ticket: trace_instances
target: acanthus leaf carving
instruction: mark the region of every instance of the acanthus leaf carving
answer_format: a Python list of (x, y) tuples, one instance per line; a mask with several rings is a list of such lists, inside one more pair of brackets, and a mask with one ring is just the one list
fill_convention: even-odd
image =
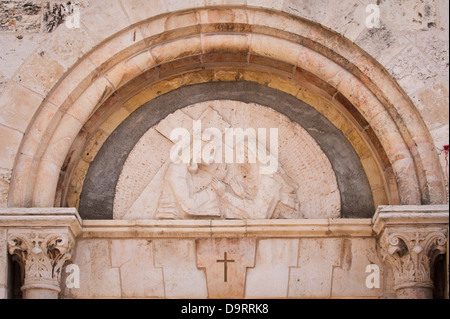
[(14, 258), (21, 265), (24, 276), (24, 284), (22, 289), (39, 286), (59, 291), (59, 286), (63, 267), (67, 261), (71, 259), (71, 249), (73, 246), (73, 239), (68, 233), (28, 231), (14, 231), (9, 234), (8, 240), (9, 252)]
[(396, 290), (409, 287), (417, 287), (432, 288), (431, 269), (434, 265), (436, 258), (441, 254), (445, 254), (446, 250), (446, 230), (436, 230), (429, 232), (425, 230), (401, 231), (390, 231), (385, 231), (380, 240), (381, 254), (384, 261), (391, 265), (393, 270)]

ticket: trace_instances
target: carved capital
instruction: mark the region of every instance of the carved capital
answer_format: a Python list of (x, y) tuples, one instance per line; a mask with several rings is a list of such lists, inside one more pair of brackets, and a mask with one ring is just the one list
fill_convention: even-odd
[(382, 235), (380, 239), (380, 248), (383, 261), (387, 262), (393, 269), (396, 290), (413, 287), (422, 288), (433, 288), (433, 284), (431, 278), (431, 270), (438, 255), (446, 253), (446, 242), (447, 230), (443, 228), (430, 230), (424, 229), (406, 229), (387, 229)]
[(382, 259), (393, 268), (394, 280), (394, 288), (399, 299), (428, 299), (433, 297), (433, 284), (431, 275), (437, 258), (440, 254), (445, 254), (448, 234), (449, 218), (448, 205), (421, 205), (417, 206), (380, 206), (373, 219), (373, 229), (379, 240), (378, 246)]
[(24, 284), (21, 290), (34, 289), (42, 289), (53, 290), (59, 292), (62, 269), (64, 265), (71, 257), (71, 250), (73, 246), (74, 239), (68, 231), (57, 230), (53, 231), (27, 230), (14, 230), (9, 233), (8, 240), (8, 244), (9, 252), (15, 260), (19, 262), (24, 273)]

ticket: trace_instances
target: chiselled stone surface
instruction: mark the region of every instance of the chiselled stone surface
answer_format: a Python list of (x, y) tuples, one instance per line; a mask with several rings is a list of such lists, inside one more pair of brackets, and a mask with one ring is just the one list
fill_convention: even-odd
[(0, 64), (0, 72), (9, 78), (12, 78), (20, 66), (40, 44), (45, 38), (45, 36), (39, 33), (25, 33), (18, 35), (15, 33), (11, 33), (2, 33), (1, 35), (0, 57), (1, 55)]
[(436, 28), (437, 19), (436, 12), (436, 0), (424, 0), (420, 1), (412, 0), (406, 0), (404, 1), (386, 1), (380, 2), (380, 8), (384, 15), (383, 19), (395, 29), (399, 31), (426, 30)]
[[(436, 74), (434, 63), (430, 59), (426, 58), (418, 48), (411, 46), (409, 46), (393, 59), (387, 67), (388, 71), (392, 74), (409, 95), (412, 96), (414, 92), (427, 86), (428, 81), (434, 78)], [(423, 61), (419, 64), (413, 61)]]
[(40, 94), (45, 95), (50, 91), (54, 84), (58, 82), (65, 71), (65, 69), (62, 65), (43, 50), (39, 52), (34, 52), (26, 62), (22, 65), (21, 70), (26, 70), (26, 72), (19, 72), (14, 78), (15, 81), (23, 85)]
[(247, 268), (254, 266), (256, 243), (256, 239), (240, 238), (242, 239), (233, 238), (228, 239), (206, 239), (197, 241), (197, 264), (199, 269), (204, 269), (207, 278), (208, 298), (244, 298)]

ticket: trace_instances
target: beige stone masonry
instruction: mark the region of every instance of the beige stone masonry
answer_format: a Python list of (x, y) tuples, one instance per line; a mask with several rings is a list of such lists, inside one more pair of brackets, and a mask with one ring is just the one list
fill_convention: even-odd
[[(379, 208), (373, 220), (338, 219), (334, 220), (192, 221), (82, 221), (75, 209), (60, 208), (0, 209), (0, 242), (8, 240), (9, 253), (17, 255), (28, 270), (23, 290), (28, 298), (55, 298), (59, 296), (65, 298), (107, 298), (116, 297), (179, 298), (254, 297), (301, 298), (382, 298), (392, 296), (395, 288), (398, 298), (429, 298), (431, 289), (429, 277), (434, 257), (445, 251), (448, 222), (448, 206), (385, 206)], [(54, 258), (58, 276), (36, 281), (36, 277), (32, 270), (37, 261), (32, 254), (27, 257), (21, 252), (38, 246), (33, 252)], [(80, 270), (80, 288), (70, 288), (66, 286), (67, 273), (61, 268), (68, 257)], [(372, 289), (366, 286), (367, 273), (366, 269), (370, 264), (380, 267), (380, 288)], [(60, 255), (44, 255), (54, 238)], [(6, 274), (6, 252), (0, 250), (0, 273)], [(409, 264), (418, 271), (414, 277), (410, 277), (402, 265)], [(232, 288), (224, 290), (224, 260), (227, 260), (227, 280)], [(7, 293), (6, 281), (0, 277), (0, 292)], [(273, 280), (261, 286), (261, 281), (268, 272)], [(211, 277), (211, 270), (217, 275)]]
[[(92, 81), (94, 72), (105, 73), (112, 69), (121, 70), (129, 58), (149, 49), (156, 63), (166, 62), (175, 63), (185, 58), (195, 64), (202, 61), (200, 55), (209, 60), (208, 52), (237, 52), (250, 55), (248, 62), (263, 61), (278, 59), (278, 64), (289, 62), (310, 71), (337, 88), (370, 120), (374, 130), (390, 158), (399, 183), (400, 199), (403, 204), (441, 203), (444, 195), (437, 156), (432, 150), (423, 122), (415, 116), (416, 110), (391, 78), (353, 44), (343, 39), (335, 37), (333, 33), (318, 26), (293, 17), (260, 10), (236, 8), (227, 10), (207, 10), (187, 11), (179, 15), (163, 16), (142, 23), (138, 26), (125, 30), (99, 46), (68, 75), (49, 96), (50, 102), (54, 99), (53, 95), (70, 96), (59, 107), (83, 122), (97, 107), (98, 99), (86, 99), (91, 103), (81, 110), (86, 114), (79, 114), (76, 107), (78, 98), (87, 88), (84, 80), (73, 82), (72, 74), (88, 59), (99, 68), (88, 76)], [(97, 22), (106, 23), (112, 16), (123, 17), (122, 22), (133, 20), (133, 6), (126, 1), (122, 8), (116, 0), (101, 15)], [(199, 26), (206, 31), (216, 30), (214, 24), (218, 27), (225, 23), (234, 24), (240, 33), (231, 35), (210, 34), (206, 37), (198, 35)], [(37, 193), (43, 191), (42, 173), (36, 180), (13, 175), (13, 179), (35, 183), (37, 187), (12, 184), (19, 189), (33, 190)], [(117, 24), (107, 30), (103, 24), (99, 30), (95, 29), (95, 23), (87, 27), (88, 33), (96, 30), (98, 38), (106, 37), (122, 26)], [(142, 65), (137, 67), (130, 74), (120, 77), (120, 71), (111, 80), (118, 87), (143, 70)], [(34, 83), (28, 75), (23, 77), (24, 85), (41, 93), (47, 91), (48, 83)], [(57, 184), (54, 180), (48, 188), (48, 197), (38, 201), (40, 205), (47, 206), (53, 203), (55, 195), (53, 191)], [(85, 10), (87, 22), (97, 16), (98, 2)], [(249, 36), (242, 32), (242, 24), (252, 26), (260, 33)], [(16, 203), (36, 200), (37, 196), (25, 192)], [(184, 16), (183, 22), (185, 27), (179, 30), (173, 29), (177, 17)], [(344, 69), (331, 78), (332, 64)], [(45, 158), (59, 166), (60, 159), (49, 159), (55, 155), (46, 154)], [(281, 82), (270, 84), (274, 88), (289, 87)], [(296, 94), (299, 88), (294, 85), (287, 90), (292, 94)], [(68, 151), (62, 146), (60, 157), (65, 157)], [(58, 92), (60, 87), (72, 88), (67, 92)], [(352, 63), (358, 70), (347, 64), (343, 63), (344, 59)], [(250, 38), (250, 42), (242, 42), (243, 36)], [(378, 114), (367, 112), (370, 110), (381, 110)], [(20, 167), (17, 171), (26, 173), (25, 167)], [(298, 53), (309, 53), (297, 59)], [(10, 198), (16, 200), (19, 195), (12, 194)], [(111, 94), (106, 89), (101, 96)], [(58, 137), (67, 134), (54, 132)], [(38, 169), (39, 165), (33, 165), (30, 169)], [(352, 77), (348, 77), (347, 71), (352, 71)], [(44, 139), (42, 147), (47, 152)], [(56, 130), (61, 130), (62, 126), (56, 126)], [(330, 55), (328, 49), (336, 52)], [(220, 78), (228, 73), (218, 74)], [(294, 66), (290, 72), (296, 72)], [(71, 103), (75, 107), (69, 110)], [(51, 59), (44, 54), (44, 59)], [(406, 115), (398, 117), (397, 113)], [(163, 5), (161, 12), (166, 11)], [(150, 25), (157, 27), (148, 29)], [(171, 47), (169, 51), (163, 48)]]

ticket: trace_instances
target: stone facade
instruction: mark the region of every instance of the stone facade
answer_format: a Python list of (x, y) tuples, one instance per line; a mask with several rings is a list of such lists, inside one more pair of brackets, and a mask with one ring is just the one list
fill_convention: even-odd
[[(86, 221), (82, 223), (76, 211), (72, 209), (12, 209), (0, 211), (0, 229), (9, 252), (25, 267), (23, 293), (26, 298), (95, 298), (393, 298), (428, 298), (432, 296), (431, 274), (436, 256), (444, 253), (448, 228), (448, 206), (386, 206), (379, 209), (373, 219), (266, 221)], [(77, 266), (77, 272), (66, 271), (61, 267), (68, 264)], [(71, 285), (75, 273), (78, 286)], [(6, 272), (6, 263), (2, 263), (2, 271)], [(9, 288), (3, 283), (3, 293)], [(408, 262), (417, 270), (412, 272)]]
[[(21, 290), (24, 298), (215, 298), (219, 297), (242, 298), (428, 298), (433, 297), (434, 263), (445, 252), (448, 233), (449, 17), (447, 0), (370, 1), (170, 0), (126, 0), (88, 0), (72, 1), (0, 1), (0, 298), (12, 297)], [(278, 128), (279, 169), (263, 179), (252, 173), (256, 166), (170, 166), (171, 131), (198, 119), (205, 128)], [(367, 288), (373, 283), (365, 280), (380, 271), (380, 288)], [(79, 273), (79, 289), (66, 283)], [(76, 266), (73, 274), (65, 271), (68, 262)], [(274, 280), (263, 282), (269, 272)]]

